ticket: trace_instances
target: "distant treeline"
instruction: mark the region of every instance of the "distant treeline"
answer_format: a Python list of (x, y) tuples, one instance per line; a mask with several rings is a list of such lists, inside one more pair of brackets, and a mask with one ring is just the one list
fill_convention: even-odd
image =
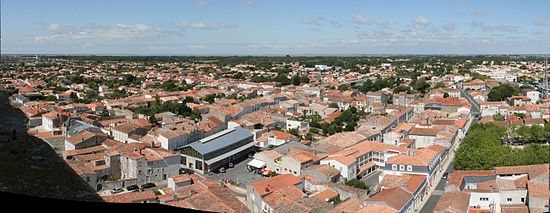
[[(425, 63), (431, 64), (438, 61), (447, 64), (452, 64), (463, 63), (467, 60), (471, 60), (475, 64), (480, 64), (484, 61), (494, 61), (495, 64), (500, 64), (500, 62), (513, 60), (522, 61), (535, 61), (542, 62), (545, 57), (532, 55), (517, 55), (513, 56), (497, 55), (474, 55), (468, 56), (464, 55), (406, 55), (384, 56), (293, 56), (289, 55), (283, 56), (94, 56), (39, 56), (41, 60), (50, 59), (64, 59), (95, 63), (120, 62), (140, 62), (148, 64), (154, 64), (166, 62), (181, 62), (204, 63), (216, 64), (221, 66), (241, 64), (250, 64), (259, 67), (269, 67), (274, 64), (300, 62), (308, 67), (312, 67), (317, 64), (341, 67), (345, 69), (351, 68), (358, 64), (372, 66), (380, 66), (381, 63), (391, 63), (394, 65), (403, 65), (414, 66)], [(17, 57), (2, 56), (2, 58), (10, 61), (19, 58)], [(409, 59), (407, 60), (398, 60), (400, 59)]]

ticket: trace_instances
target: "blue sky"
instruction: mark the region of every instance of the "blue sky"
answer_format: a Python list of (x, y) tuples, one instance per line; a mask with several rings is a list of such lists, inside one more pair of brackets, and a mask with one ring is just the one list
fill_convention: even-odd
[(2, 54), (118, 54), (141, 55), (229, 55), (311, 54), (315, 55), (350, 54), (550, 54), (550, 1), (540, 0), (511, 1), (505, 0), (417, 0), (387, 1), (283, 0), (122, 0), (2, 0)]

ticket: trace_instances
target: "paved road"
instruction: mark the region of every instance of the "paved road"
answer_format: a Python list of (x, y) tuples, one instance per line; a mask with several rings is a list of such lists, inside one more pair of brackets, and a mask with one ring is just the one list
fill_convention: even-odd
[(237, 181), (240, 183), (239, 187), (246, 188), (246, 185), (250, 183), (266, 179), (264, 176), (247, 171), (247, 163), (251, 161), (253, 159), (251, 158), (247, 158), (242, 161), (235, 164), (233, 168), (226, 168), (226, 172), (222, 173), (214, 173), (206, 175), (204, 176), (208, 179), (228, 179), (232, 180)]
[[(447, 179), (441, 178), (436, 187), (434, 191), (420, 212), (423, 213), (431, 213), (435, 207), (441, 196), (444, 192), (444, 189)], [(453, 167), (451, 162), (446, 169), (446, 172), (449, 174), (453, 172)]]

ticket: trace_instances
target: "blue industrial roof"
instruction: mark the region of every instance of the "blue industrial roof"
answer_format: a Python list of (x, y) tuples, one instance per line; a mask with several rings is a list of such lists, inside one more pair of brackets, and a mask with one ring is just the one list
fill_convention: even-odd
[(233, 129), (229, 129), (213, 135), (183, 146), (176, 149), (181, 149), (187, 147), (191, 147), (201, 154), (204, 155), (223, 148), (239, 142), (247, 138), (252, 137), (252, 134), (247, 130), (241, 127), (236, 127)]

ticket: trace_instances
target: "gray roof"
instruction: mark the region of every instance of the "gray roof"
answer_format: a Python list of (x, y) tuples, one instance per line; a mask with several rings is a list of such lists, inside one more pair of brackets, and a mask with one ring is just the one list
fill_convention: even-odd
[(235, 128), (222, 131), (213, 135), (183, 146), (176, 149), (181, 149), (186, 147), (190, 147), (192, 148), (201, 154), (204, 155), (223, 148), (231, 145), (248, 138), (252, 138), (252, 134), (247, 130), (241, 127), (235, 127)]
[(65, 123), (69, 125), (67, 129), (67, 136), (71, 137), (72, 136), (77, 135), (81, 132), (85, 130), (88, 130), (94, 132), (101, 132), (100, 128), (98, 128), (98, 127), (83, 121), (72, 118), (73, 119), (69, 118)]
[(468, 184), (471, 183), (478, 183), (496, 179), (496, 176), (465, 176), (464, 178), (464, 182)]

